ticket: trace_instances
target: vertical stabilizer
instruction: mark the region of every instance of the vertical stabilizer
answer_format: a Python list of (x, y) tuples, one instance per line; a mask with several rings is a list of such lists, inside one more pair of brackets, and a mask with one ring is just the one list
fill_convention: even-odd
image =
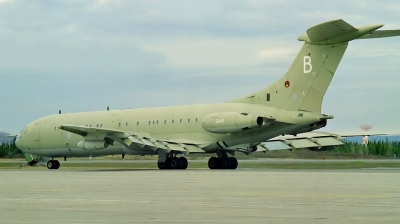
[(302, 110), (320, 113), (323, 98), (341, 60), (348, 46), (348, 42), (354, 39), (360, 39), (367, 35), (371, 35), (375, 30), (383, 26), (382, 24), (365, 26), (356, 28), (342, 20), (335, 20), (319, 24), (308, 29), (306, 34), (299, 35), (298, 40), (305, 41), (303, 46), (285, 75), (273, 84), (265, 88), (246, 97), (231, 102), (235, 102), (260, 104), (288, 110)]

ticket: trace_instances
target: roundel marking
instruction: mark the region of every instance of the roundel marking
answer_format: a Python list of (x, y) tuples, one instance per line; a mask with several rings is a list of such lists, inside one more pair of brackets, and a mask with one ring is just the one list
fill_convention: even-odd
[(290, 82), (289, 81), (285, 81), (284, 85), (286, 89), (287, 88), (290, 86)]

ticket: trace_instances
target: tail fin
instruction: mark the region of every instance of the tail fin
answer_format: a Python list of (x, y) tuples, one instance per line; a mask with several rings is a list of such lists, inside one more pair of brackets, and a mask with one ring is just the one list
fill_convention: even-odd
[(276, 82), (268, 87), (254, 93), (247, 97), (232, 101), (235, 102), (261, 104), (282, 109), (311, 111), (320, 113), (323, 97), (347, 48), (349, 41), (360, 38), (375, 38), (400, 35), (400, 30), (392, 31), (389, 33), (378, 33), (386, 31), (374, 31), (384, 25), (372, 25), (355, 28), (349, 24), (342, 20), (334, 20), (314, 26), (307, 30), (307, 33), (299, 36), (298, 40), (305, 42), (290, 68), (284, 76)]

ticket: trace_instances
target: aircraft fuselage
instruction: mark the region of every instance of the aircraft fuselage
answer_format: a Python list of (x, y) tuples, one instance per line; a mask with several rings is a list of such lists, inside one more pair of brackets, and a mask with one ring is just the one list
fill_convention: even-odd
[[(100, 150), (86, 150), (78, 147), (77, 143), (83, 140), (83, 136), (59, 129), (61, 124), (73, 124), (87, 127), (117, 130), (128, 133), (134, 133), (141, 136), (183, 143), (193, 142), (203, 145), (206, 152), (215, 152), (220, 148), (227, 148), (234, 145), (251, 144), (294, 131), (320, 121), (321, 114), (315, 113), (283, 110), (265, 106), (239, 103), (223, 103), (221, 104), (199, 105), (168, 107), (116, 110), (63, 114), (57, 114), (41, 118), (29, 124), (20, 134), (16, 143), (19, 148), (25, 152), (37, 155), (50, 157), (124, 154), (122, 147), (116, 142), (108, 147)], [(229, 112), (245, 113), (259, 116), (272, 117), (276, 119), (275, 123), (268, 127), (251, 129), (232, 134), (223, 134), (211, 133), (203, 129), (203, 118), (207, 115), (224, 111)], [(137, 147), (128, 154), (142, 155), (157, 154), (157, 152)]]

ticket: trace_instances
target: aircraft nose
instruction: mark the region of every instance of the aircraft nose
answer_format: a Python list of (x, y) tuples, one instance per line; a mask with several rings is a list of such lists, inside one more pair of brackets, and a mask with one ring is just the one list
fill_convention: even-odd
[(26, 133), (26, 129), (28, 128), (24, 128), (19, 135), (17, 135), (15, 140), (15, 144), (17, 147), (18, 148), (23, 151), (26, 148), (24, 142), (25, 142), (24, 140), (26, 136), (23, 135)]
[(17, 136), (15, 142), (15, 146), (16, 144), (17, 148), (21, 149), (20, 144), (21, 146), (21, 143), (20, 136)]

